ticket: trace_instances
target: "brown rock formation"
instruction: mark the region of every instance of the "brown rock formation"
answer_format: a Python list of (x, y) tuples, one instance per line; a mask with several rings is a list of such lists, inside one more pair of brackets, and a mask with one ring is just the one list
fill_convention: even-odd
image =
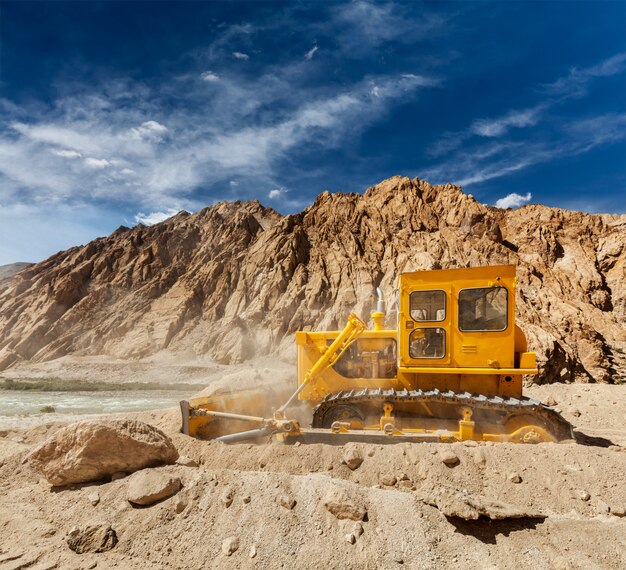
[(105, 354), (122, 358), (138, 358), (164, 350), (191, 350), (229, 364), (267, 353), (293, 355), (292, 334), (297, 330), (339, 328), (351, 309), (366, 316), (373, 305), (374, 288), (380, 284), (390, 300), (397, 273), (412, 270), (509, 263), (518, 264), (518, 318), (543, 369), (539, 381), (619, 381), (626, 371), (626, 216), (585, 214), (535, 205), (506, 211), (481, 204), (454, 185), (432, 186), (422, 180), (394, 177), (358, 194), (321, 194), (311, 206), (299, 214), (283, 216), (255, 202), (220, 203), (192, 215), (183, 212), (153, 227), (120, 228), (111, 235), (58, 254), (27, 269), (11, 279), (0, 282), (0, 370), (24, 361), (45, 361), (69, 354)]
[(101, 480), (120, 472), (133, 472), (137, 470), (162, 464), (173, 464), (179, 455), (171, 439), (158, 429), (148, 424), (134, 420), (100, 420), (98, 421), (82, 421), (71, 424), (59, 430), (50, 438), (37, 447), (28, 457), (29, 463), (35, 470), (44, 475), (51, 485), (58, 486)]

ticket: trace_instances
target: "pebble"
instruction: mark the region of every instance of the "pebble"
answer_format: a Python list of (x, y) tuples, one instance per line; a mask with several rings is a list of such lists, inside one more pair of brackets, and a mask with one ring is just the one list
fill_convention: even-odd
[(198, 467), (198, 463), (194, 460), (190, 458), (187, 456), (180, 456), (176, 462), (179, 465), (187, 467)]
[(91, 493), (87, 496), (87, 497), (90, 502), (93, 505), (91, 506), (95, 506), (99, 503), (100, 499), (99, 493), (96, 491)]
[(517, 473), (513, 472), (508, 475), (508, 480), (513, 483), (517, 484), (522, 482), (522, 480), (521, 476)]
[(450, 467), (457, 465), (460, 461), (458, 456), (452, 451), (447, 450), (440, 453), (440, 458), (442, 462), (446, 465)]
[(233, 493), (231, 490), (227, 490), (222, 494), (221, 499), (221, 501), (226, 508), (230, 507), (233, 501), (233, 497), (234, 497)]
[(288, 495), (284, 494), (277, 497), (277, 502), (283, 507), (289, 510), (292, 510), (295, 506), (297, 501)]
[(223, 540), (222, 545), (222, 551), (226, 556), (230, 556), (239, 549), (239, 541), (238, 537), (232, 536)]
[(571, 411), (571, 415), (575, 417), (579, 417), (581, 416), (581, 412), (576, 408)]
[(177, 514), (179, 514), (183, 512), (187, 505), (187, 502), (185, 498), (179, 495), (176, 499), (174, 505), (174, 509)]
[(249, 495), (245, 495), (242, 499), (243, 503), (245, 504), (249, 504), (251, 501), (251, 496)]
[(256, 545), (253, 544), (250, 548), (249, 555), (250, 558), (255, 558), (257, 554), (257, 549)]
[(397, 483), (397, 478), (393, 475), (389, 474), (386, 474), (382, 475), (380, 480), (383, 485), (388, 486), (393, 486)]
[(363, 456), (360, 448), (354, 445), (346, 445), (342, 455), (341, 462), (348, 466), (352, 470), (358, 469), (363, 462)]
[(356, 542), (356, 538), (354, 534), (350, 533), (345, 535), (345, 539), (348, 543), (353, 544)]
[(581, 500), (585, 501), (589, 501), (591, 497), (589, 493), (588, 492), (584, 490), (580, 490), (579, 492), (578, 490), (578, 496)]

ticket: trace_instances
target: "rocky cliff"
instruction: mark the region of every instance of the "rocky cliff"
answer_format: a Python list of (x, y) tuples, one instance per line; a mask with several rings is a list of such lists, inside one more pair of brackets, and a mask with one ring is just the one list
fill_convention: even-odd
[(0, 283), (0, 370), (25, 361), (45, 361), (69, 354), (105, 354), (121, 358), (140, 358), (165, 349), (207, 354), (219, 362), (235, 362), (270, 353), (296, 357), (291, 335), (297, 330), (339, 328), (351, 309), (368, 316), (378, 284), (391, 299), (396, 275), (403, 271), (509, 263), (518, 265), (518, 319), (528, 336), (531, 349), (537, 351), (542, 371), (539, 381), (591, 381), (614, 382), (626, 379), (626, 216), (587, 214), (534, 205), (512, 211), (482, 205), (455, 185), (433, 186), (421, 180), (393, 177), (359, 194), (323, 193), (302, 213), (284, 216), (255, 202), (220, 203), (192, 215), (184, 212), (152, 227), (119, 228), (111, 235), (57, 254)]

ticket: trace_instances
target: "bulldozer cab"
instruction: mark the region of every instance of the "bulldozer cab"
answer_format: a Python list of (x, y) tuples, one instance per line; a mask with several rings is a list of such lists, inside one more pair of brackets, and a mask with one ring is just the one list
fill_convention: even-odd
[(425, 271), (401, 274), (399, 278), (399, 310), (398, 315), (399, 367), (458, 368), (512, 368), (515, 363), (515, 266), (495, 266), (460, 269)]

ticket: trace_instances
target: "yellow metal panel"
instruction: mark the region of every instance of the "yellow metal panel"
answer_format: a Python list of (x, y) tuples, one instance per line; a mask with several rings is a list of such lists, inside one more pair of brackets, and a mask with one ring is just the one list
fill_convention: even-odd
[[(515, 324), (515, 266), (498, 266), (416, 272), (401, 275), (399, 280), (400, 298), (399, 327), (399, 345), (400, 363), (402, 367), (452, 368), (512, 368), (514, 364)], [(508, 317), (507, 328), (503, 331), (463, 332), (458, 329), (458, 294), (462, 289), (502, 286), (506, 288), (508, 293)], [(410, 293), (416, 290), (443, 290), (447, 292), (446, 319), (442, 322), (416, 322), (410, 317), (409, 302)], [(417, 327), (435, 327), (442, 326), (446, 332), (446, 353), (443, 359), (412, 359), (409, 352), (409, 333)]]

